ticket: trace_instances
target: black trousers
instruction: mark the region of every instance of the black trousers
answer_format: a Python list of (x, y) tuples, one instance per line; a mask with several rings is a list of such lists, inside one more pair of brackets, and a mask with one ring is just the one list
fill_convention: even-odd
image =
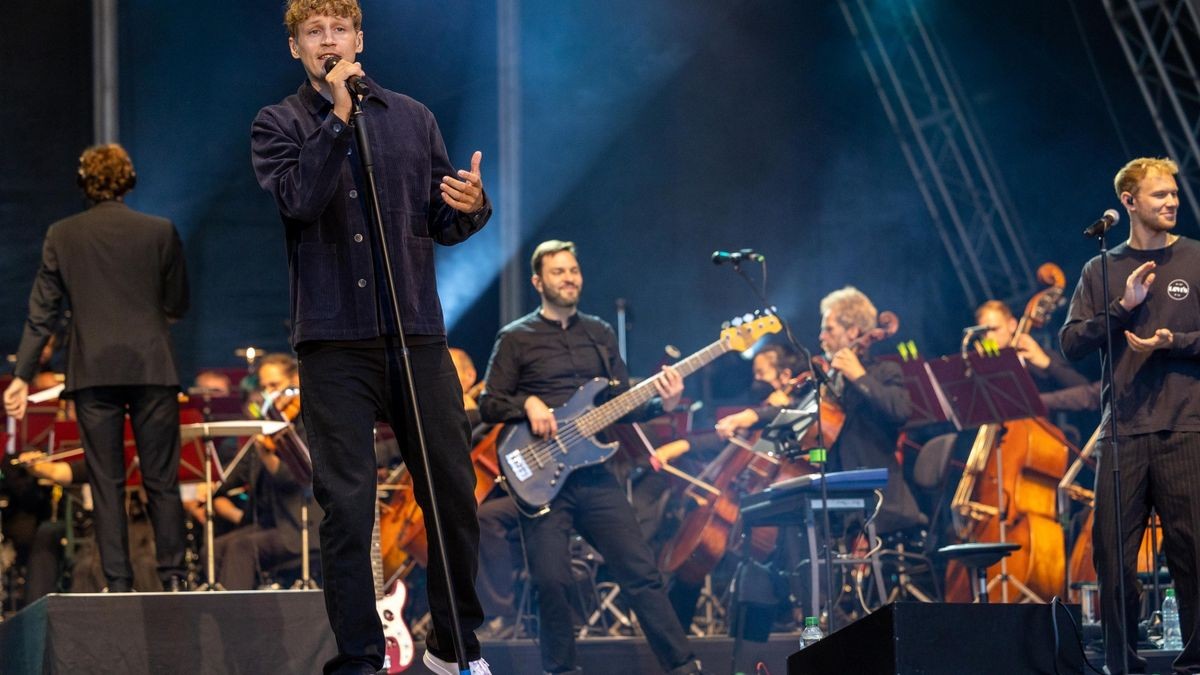
[[(382, 629), (376, 610), (370, 551), (376, 508), (376, 463), (373, 433), (376, 421), (387, 421), (396, 433), (402, 455), (414, 481), (416, 501), (424, 511), (427, 530), (434, 543), (428, 480), (422, 461), (402, 362), (396, 349), (350, 347), (309, 342), (298, 347), (303, 406), (302, 413), (314, 466), (314, 497), (325, 512), (319, 528), (326, 609), (340, 653), (325, 665), (325, 673), (373, 672), (383, 666), (384, 643)], [(471, 661), (480, 657), (480, 645), (473, 632), (482, 622), (482, 612), (474, 590), (479, 536), (474, 490), (475, 478), (470, 459), (470, 431), (463, 406), (461, 389), (445, 341), (408, 345), (431, 466), (430, 473), (437, 493), (466, 655)], [(443, 660), (454, 661), (451, 613), (442, 560), (436, 545), (429, 546), (428, 591), (434, 630), (427, 639), (428, 650)]]
[(224, 534), (214, 540), (214, 562), (216, 579), (225, 590), (254, 590), (258, 585), (261, 570), (290, 559), (299, 559), (298, 533), (290, 529), (266, 528), (251, 524)]
[(601, 465), (580, 470), (571, 475), (554, 501), (548, 514), (539, 518), (521, 517), (532, 578), (538, 592), (540, 645), (543, 669), (550, 672), (570, 671), (577, 666), (570, 598), (574, 582), (570, 567), (569, 540), (574, 527), (601, 555), (609, 571), (620, 586), (622, 594), (636, 613), (650, 645), (664, 671), (670, 671), (694, 660), (684, 632), (667, 597), (663, 578), (655, 563), (653, 553), (642, 537), (634, 511), (614, 477)]
[(519, 539), (517, 532), (519, 525), (519, 513), (513, 500), (506, 495), (485, 500), (478, 508), (478, 517), (480, 529), (480, 566), (476, 581), (476, 591), (487, 620), (500, 617), (512, 620), (516, 614), (514, 591), (515, 572), (523, 563), (520, 558)]
[(1096, 473), (1094, 530), (1094, 561), (1100, 585), (1101, 618), (1103, 623), (1107, 666), (1111, 673), (1123, 672), (1120, 648), (1120, 606), (1118, 596), (1120, 575), (1124, 575), (1130, 670), (1144, 669), (1147, 663), (1136, 654), (1137, 622), (1139, 611), (1136, 560), (1151, 508), (1159, 515), (1163, 528), (1163, 545), (1179, 605), (1184, 648), (1174, 663), (1175, 672), (1200, 672), (1200, 628), (1197, 624), (1197, 611), (1200, 606), (1200, 538), (1200, 496), (1196, 493), (1200, 480), (1200, 432), (1161, 432), (1119, 438), (1119, 450), (1122, 508), (1121, 536), (1124, 540), (1124, 563), (1118, 565), (1112, 494), (1111, 443), (1101, 441), (1102, 454)]
[(140, 473), (147, 498), (148, 515), (154, 531), (158, 576), (164, 582), (172, 576), (184, 576), (184, 516), (178, 483), (178, 470), (180, 458), (179, 413), (177, 388), (162, 386), (107, 386), (85, 388), (75, 392), (76, 412), (93, 494), (93, 519), (103, 572), (110, 586), (131, 586), (134, 577), (129, 558), (129, 538), (125, 508), (124, 419), (128, 413), (136, 442)]

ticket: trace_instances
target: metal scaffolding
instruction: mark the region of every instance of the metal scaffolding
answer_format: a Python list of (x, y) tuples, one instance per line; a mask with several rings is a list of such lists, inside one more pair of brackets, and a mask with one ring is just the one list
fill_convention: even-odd
[(962, 88), (933, 33), (911, 1), (870, 2), (866, 0), (839, 0), (840, 6), (912, 174), (969, 303), (974, 306), (987, 299), (1022, 300), (1037, 288), (1021, 234), (1022, 226), (981, 130), (962, 93)]
[(1196, 141), (1200, 127), (1200, 78), (1196, 65), (1200, 57), (1200, 22), (1194, 0), (1103, 0), (1104, 7), (1167, 153), (1180, 167), (1180, 189), (1185, 194), (1184, 205), (1190, 209), (1195, 222), (1200, 222), (1200, 203), (1196, 198), (1200, 182), (1200, 144)]

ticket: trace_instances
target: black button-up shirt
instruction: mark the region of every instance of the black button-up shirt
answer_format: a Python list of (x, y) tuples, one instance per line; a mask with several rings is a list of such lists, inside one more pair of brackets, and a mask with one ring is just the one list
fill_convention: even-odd
[[(396, 333), (382, 299), (386, 297), (364, 181), (360, 174), (353, 128), (331, 113), (332, 105), (306, 81), (294, 95), (261, 110), (252, 125), (252, 162), (259, 184), (274, 197), (284, 223), (290, 278), (290, 302), (293, 346), (308, 340), (363, 340)], [(445, 175), (455, 175), (434, 116), (424, 105), (404, 95), (390, 91), (368, 80), (371, 92), (363, 101), (364, 117), (374, 158), (374, 168), (404, 329), (411, 334), (444, 335), (445, 329), (436, 286), (433, 243), (450, 245), (461, 242), (483, 227), (493, 211), (489, 200), (476, 214), (463, 214), (442, 200), (439, 185)]]
[[(557, 321), (548, 319), (536, 310), (505, 327), (498, 334), (485, 376), (485, 390), (480, 400), (480, 411), (484, 422), (508, 422), (525, 418), (524, 403), (529, 396), (535, 395), (551, 408), (561, 407), (581, 385), (594, 378), (610, 379), (617, 384), (608, 391), (609, 398), (629, 389), (627, 367), (620, 357), (614, 331), (608, 323), (597, 317), (580, 313), (573, 314), (565, 328)], [(655, 397), (649, 403), (626, 416), (625, 420), (649, 418), (662, 413), (661, 398)]]

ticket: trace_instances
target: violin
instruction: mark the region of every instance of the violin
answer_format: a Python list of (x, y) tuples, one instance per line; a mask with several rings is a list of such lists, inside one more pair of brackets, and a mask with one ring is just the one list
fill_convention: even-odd
[[(273, 399), (269, 405), (258, 407), (258, 419), (280, 421), (291, 423), (301, 412), (301, 400), (299, 388), (289, 387)], [(255, 439), (267, 452), (275, 452), (278, 448), (279, 438), (289, 430), (285, 429), (271, 436), (260, 435)], [(251, 406), (252, 411), (256, 406)]]

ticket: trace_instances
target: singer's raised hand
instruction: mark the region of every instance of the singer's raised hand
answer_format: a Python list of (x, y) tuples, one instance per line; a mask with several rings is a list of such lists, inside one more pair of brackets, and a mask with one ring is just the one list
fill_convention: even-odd
[(349, 122), (353, 102), (345, 81), (354, 76), (364, 77), (365, 73), (360, 63), (341, 59), (325, 74), (325, 81), (329, 86), (333, 101), (333, 113), (345, 123)]
[(475, 151), (471, 158), (471, 167), (470, 171), (460, 169), (457, 173), (460, 178), (457, 179), (448, 175), (443, 177), (440, 187), (443, 200), (454, 209), (466, 213), (475, 213), (484, 207), (484, 194), (480, 169), (482, 157), (481, 151)]
[(1132, 310), (1144, 301), (1150, 287), (1153, 283), (1155, 278), (1153, 271), (1156, 267), (1156, 262), (1149, 261), (1136, 268), (1127, 278), (1124, 294), (1120, 301), (1125, 310)]

